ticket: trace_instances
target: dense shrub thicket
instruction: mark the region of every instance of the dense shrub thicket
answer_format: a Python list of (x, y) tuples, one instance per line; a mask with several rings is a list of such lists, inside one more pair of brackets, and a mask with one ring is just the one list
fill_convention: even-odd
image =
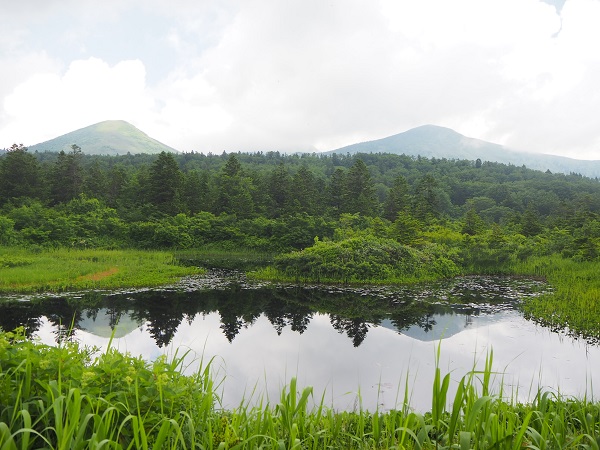
[(395, 280), (403, 281), (448, 278), (458, 275), (461, 271), (454, 262), (437, 253), (434, 245), (416, 249), (389, 239), (370, 237), (356, 237), (334, 242), (328, 241), (324, 242), (318, 241), (312, 246), (301, 251), (284, 254), (276, 258), (275, 267), (285, 274), (299, 280), (359, 282), (364, 280), (389, 282)]

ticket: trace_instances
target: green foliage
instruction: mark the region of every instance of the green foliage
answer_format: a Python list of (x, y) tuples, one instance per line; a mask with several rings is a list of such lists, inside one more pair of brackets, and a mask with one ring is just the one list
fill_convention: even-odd
[(349, 237), (339, 241), (316, 241), (314, 245), (301, 251), (282, 255), (275, 258), (275, 267), (286, 276), (299, 280), (326, 281), (341, 281), (346, 283), (367, 282), (402, 282), (426, 279), (445, 278), (457, 275), (461, 271), (453, 262), (435, 252), (432, 247), (418, 250), (399, 243), (390, 239), (376, 238), (372, 236)]
[(55, 204), (66, 202), (80, 195), (83, 191), (83, 180), (84, 176), (83, 172), (82, 163), (83, 158), (81, 148), (73, 144), (69, 153), (62, 151), (58, 154), (58, 157), (54, 165), (50, 170), (50, 199)]
[(17, 243), (17, 235), (14, 229), (15, 222), (11, 219), (7, 217), (0, 215), (0, 245), (8, 246), (13, 245)]
[(392, 225), (390, 232), (390, 236), (401, 244), (408, 245), (413, 245), (418, 244), (422, 241), (420, 237), (423, 225), (420, 221), (415, 218), (407, 211), (403, 211), (398, 214)]
[(183, 182), (183, 177), (176, 162), (172, 153), (168, 153), (163, 151), (158, 156), (150, 168), (147, 188), (149, 200), (160, 212), (171, 215), (177, 214), (181, 210), (180, 203), (180, 192)]
[(343, 199), (342, 208), (344, 212), (366, 216), (373, 216), (377, 214), (379, 208), (375, 196), (374, 185), (369, 170), (362, 159), (357, 159), (345, 176), (344, 182)]
[(464, 218), (464, 222), (461, 230), (463, 234), (467, 234), (472, 236), (476, 234), (484, 228), (483, 222), (480, 216), (476, 212), (474, 207), (470, 207), (467, 211)]
[(438, 189), (438, 184), (435, 178), (432, 174), (428, 173), (423, 176), (418, 182), (415, 188), (415, 196), (413, 202), (413, 208), (415, 212), (415, 216), (422, 221), (429, 221), (433, 218), (438, 217), (440, 203)]
[(484, 233), (473, 236), (467, 236), (463, 244), (461, 251), (461, 256), (469, 273), (488, 273), (493, 274), (510, 273), (510, 267), (517, 259), (522, 252), (526, 251), (525, 240), (524, 236), (520, 235), (513, 235), (509, 236), (505, 235), (499, 226), (495, 225)]
[(171, 360), (161, 357), (151, 363), (111, 349), (95, 358), (91, 349), (80, 349), (76, 343), (64, 342), (57, 346), (48, 346), (27, 341), (18, 331), (0, 334), (0, 445), (5, 448), (158, 448), (164, 443), (173, 448), (192, 445), (196, 438), (202, 436), (203, 421), (213, 410), (215, 398), (212, 381), (208, 375), (208, 368), (202, 368), (194, 375), (188, 376), (182, 375), (184, 356), (176, 356)]
[(41, 194), (41, 170), (38, 160), (31, 154), (27, 152), (27, 148), (22, 145), (14, 144), (0, 161), (0, 204), (10, 200), (31, 197), (36, 197)]
[(532, 257), (525, 261), (516, 263), (511, 267), (512, 273), (532, 274), (545, 277), (553, 288), (553, 293), (535, 297), (524, 303), (523, 308), (526, 316), (543, 324), (553, 327), (557, 326), (562, 327), (568, 326), (570, 333), (587, 338), (592, 341), (600, 342), (600, 304), (598, 300), (600, 296), (600, 281), (597, 275), (597, 261), (576, 261), (555, 255), (549, 257)]
[[(598, 239), (587, 223), (596, 219), (600, 211), (600, 186), (598, 182), (581, 177), (549, 174), (487, 162), (477, 169), (470, 161), (451, 161), (381, 154), (288, 156), (272, 153), (207, 155), (195, 154), (177, 155), (169, 153), (104, 157), (84, 155), (77, 146), (71, 152), (62, 154), (30, 153), (16, 145), (14, 150), (0, 157), (0, 164), (7, 176), (0, 177), (0, 182), (12, 184), (0, 193), (1, 214), (15, 222), (10, 242), (45, 246), (82, 245), (93, 247), (139, 246), (143, 248), (173, 246), (182, 248), (220, 242), (225, 246), (241, 244), (255, 248), (300, 248), (309, 245), (314, 237), (326, 233), (310, 231), (314, 236), (285, 239), (275, 243), (265, 241), (279, 238), (266, 232), (246, 235), (247, 220), (261, 218), (281, 220), (274, 227), (286, 222), (289, 217), (307, 215), (315, 219), (334, 220), (344, 213), (383, 218), (396, 223), (395, 238), (407, 245), (419, 245), (420, 232), (437, 221), (464, 221), (464, 232), (473, 235), (484, 232), (495, 222), (508, 234), (517, 233), (530, 237), (543, 236), (550, 249), (546, 230), (556, 227), (577, 236), (577, 258), (594, 259)], [(169, 219), (183, 212), (190, 219), (199, 214), (227, 215), (235, 220), (212, 220), (211, 233), (187, 232), (190, 238), (174, 239)], [(65, 208), (66, 203), (79, 199), (82, 194), (85, 201), (100, 200), (95, 211), (72, 211), (75, 205)], [(18, 159), (26, 172), (45, 176), (23, 176), (23, 182), (13, 183), (11, 177), (19, 170), (8, 169)], [(160, 233), (137, 240), (140, 227), (160, 229)], [(98, 215), (100, 226), (94, 227), (94, 214)], [(72, 220), (71, 214), (82, 216)]]
[(402, 176), (398, 176), (394, 180), (392, 187), (390, 189), (383, 206), (383, 216), (390, 221), (394, 221), (397, 218), (398, 214), (409, 209), (410, 196), (409, 193), (409, 186), (406, 178)]

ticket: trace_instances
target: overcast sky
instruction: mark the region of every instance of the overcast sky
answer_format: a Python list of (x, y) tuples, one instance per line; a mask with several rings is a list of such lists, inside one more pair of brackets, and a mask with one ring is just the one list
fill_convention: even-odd
[(3, 1), (0, 10), (0, 148), (17, 143), (31, 145), (106, 119), (124, 119), (162, 142), (182, 151), (329, 150), (353, 143), (390, 136), (424, 124), (443, 125), (469, 136), (507, 145), (515, 149), (600, 160), (600, 0), (187, 0), (31, 0)]

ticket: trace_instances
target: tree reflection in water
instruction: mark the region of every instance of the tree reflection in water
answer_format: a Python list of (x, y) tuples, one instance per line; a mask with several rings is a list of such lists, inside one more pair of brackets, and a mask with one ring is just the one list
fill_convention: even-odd
[(340, 334), (345, 333), (352, 340), (354, 347), (358, 347), (365, 339), (369, 328), (368, 324), (364, 320), (358, 319), (346, 319), (332, 314), (330, 321), (334, 329), (336, 329)]
[[(359, 347), (366, 338), (370, 328), (388, 321), (398, 333), (416, 326), (428, 333), (436, 324), (435, 317), (460, 314), (467, 326), (472, 315), (478, 314), (478, 306), (473, 306), (474, 298), (486, 302), (514, 302), (514, 288), (506, 298), (481, 299), (482, 288), (470, 279), (468, 286), (475, 285), (472, 296), (465, 283), (460, 281), (424, 295), (422, 288), (373, 289), (327, 288), (292, 286), (253, 287), (246, 284), (233, 283), (216, 289), (180, 290), (173, 289), (144, 291), (132, 293), (108, 294), (95, 292), (75, 297), (54, 297), (30, 301), (6, 301), (0, 304), (0, 329), (10, 330), (23, 326), (30, 337), (38, 330), (44, 317), (54, 326), (57, 341), (71, 338), (76, 330), (82, 329), (82, 321), (86, 319), (98, 320), (101, 309), (112, 330), (121, 318), (127, 318), (141, 325), (145, 323), (148, 331), (160, 348), (169, 345), (183, 320), (192, 323), (197, 314), (219, 313), (220, 327), (226, 339), (231, 343), (242, 330), (251, 326), (261, 316), (266, 317), (279, 335), (288, 327), (293, 331), (302, 334), (307, 328), (315, 314), (329, 314), (331, 326), (340, 333), (347, 335), (355, 347)], [(526, 293), (531, 287), (524, 283), (519, 289)], [(440, 303), (441, 296), (447, 300)]]

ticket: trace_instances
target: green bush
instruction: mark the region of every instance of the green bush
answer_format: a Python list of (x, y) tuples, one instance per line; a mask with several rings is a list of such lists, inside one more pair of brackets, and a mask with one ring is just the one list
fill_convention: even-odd
[(361, 236), (337, 241), (316, 241), (314, 245), (301, 251), (288, 253), (275, 258), (275, 268), (285, 274), (300, 280), (358, 282), (409, 281), (420, 279), (445, 278), (460, 274), (458, 266), (451, 260), (436, 253), (437, 246), (432, 246), (419, 250), (399, 243), (393, 240), (368, 236)]

